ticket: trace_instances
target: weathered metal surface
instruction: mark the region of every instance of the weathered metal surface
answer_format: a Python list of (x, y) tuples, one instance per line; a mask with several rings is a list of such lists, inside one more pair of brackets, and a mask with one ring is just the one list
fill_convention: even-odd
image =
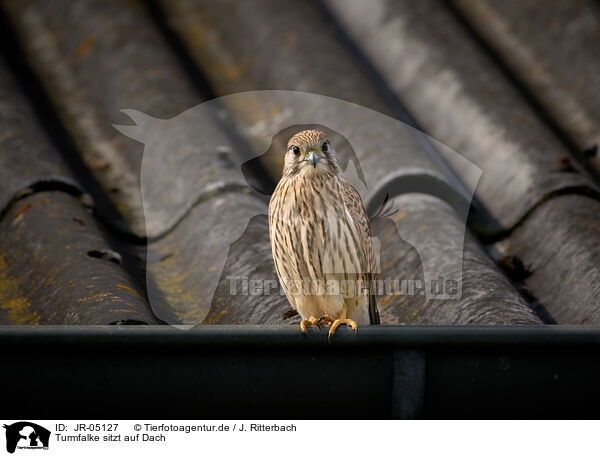
[(551, 1), (531, 0), (516, 2), (455, 0), (454, 4), (476, 30), (534, 95), (553, 119), (571, 138), (579, 148), (581, 158), (593, 166), (600, 174), (600, 153), (597, 149), (600, 145), (600, 98), (598, 91), (600, 80), (600, 6), (593, 0)]
[(211, 310), (204, 324), (290, 324), (299, 323), (300, 316), (286, 317), (292, 309), (280, 286), (273, 262), (269, 240), (267, 217), (263, 215), (253, 218), (239, 240), (232, 245), (212, 303)]
[(504, 228), (511, 228), (519, 221), (540, 201), (552, 193), (576, 190), (598, 194), (590, 178), (565, 165), (569, 153), (546, 127), (494, 64), (477, 46), (442, 3), (435, 0), (405, 0), (393, 3), (377, 0), (372, 2), (327, 0), (325, 2), (387, 82), (429, 134), (460, 153), (484, 170), (476, 194)]
[[(431, 195), (407, 194), (393, 198), (392, 203), (397, 212), (389, 216), (377, 217), (372, 220), (373, 234), (381, 244), (381, 282), (380, 311), (382, 324), (540, 324), (539, 320), (506, 278), (470, 236), (465, 244), (461, 270), (452, 259), (458, 247), (462, 258), (462, 247), (452, 240), (465, 231), (449, 205)], [(267, 220), (265, 215), (254, 217), (247, 227), (232, 228), (226, 221), (234, 216), (231, 211), (215, 212), (214, 207), (228, 208), (229, 196), (220, 196), (193, 209), (173, 233), (157, 242), (156, 264), (148, 264), (151, 269), (164, 268), (164, 272), (156, 274), (160, 288), (170, 293), (174, 310), (171, 314), (158, 312), (159, 316), (167, 321), (193, 324), (207, 314), (204, 324), (295, 324), (299, 317), (286, 318), (285, 313), (291, 309), (279, 286), (269, 246)], [(230, 235), (232, 230), (241, 236), (230, 248), (210, 309), (198, 308), (198, 302), (205, 302), (209, 281), (198, 274), (205, 258), (211, 259), (218, 253), (214, 246), (222, 242), (218, 237)], [(411, 243), (426, 241), (431, 250), (438, 252), (426, 266), (437, 279), (438, 293), (454, 294), (455, 298), (426, 300), (422, 261)], [(216, 227), (208, 243), (198, 243), (194, 236), (196, 226), (208, 224)]]
[[(408, 194), (395, 197), (392, 201), (396, 213), (388, 218), (377, 218), (372, 221), (372, 227), (381, 244), (381, 280), (400, 281), (400, 290), (395, 286), (389, 294), (380, 297), (379, 308), (382, 323), (387, 324), (541, 324), (539, 320), (516, 290), (472, 237), (467, 235), (464, 246), (457, 246), (455, 234), (464, 232), (464, 227), (457, 219), (451, 207), (440, 200), (427, 195), (417, 194)], [(429, 268), (435, 278), (433, 293), (454, 295), (458, 298), (434, 299), (425, 299), (422, 268)], [(434, 254), (425, 257), (419, 256), (411, 244), (425, 242)], [(452, 258), (461, 247), (462, 269), (458, 268)]]
[[(433, 177), (446, 185), (445, 193), (439, 196), (451, 200), (460, 195), (469, 203), (479, 175), (469, 176), (464, 187), (456, 180), (439, 154), (432, 149), (424, 136), (386, 115), (398, 114), (391, 105), (365, 75), (352, 55), (337, 40), (332, 27), (313, 3), (297, 1), (283, 3), (272, 0), (244, 3), (229, 0), (222, 2), (177, 0), (161, 2), (167, 20), (180, 35), (191, 56), (207, 77), (217, 95), (222, 96), (238, 92), (246, 92), (221, 99), (227, 113), (257, 154), (263, 154), (277, 134), (292, 126), (320, 125), (335, 131), (349, 142), (353, 151), (340, 147), (340, 154), (348, 153), (345, 163), (352, 162), (355, 167), (370, 168), (365, 174), (368, 191), (359, 188), (365, 198), (378, 184), (385, 185), (393, 174), (396, 180), (417, 175)], [(273, 176), (278, 176), (281, 171), (280, 155), (266, 160)], [(286, 141), (296, 132), (289, 131), (289, 136), (279, 137), (278, 150), (283, 152)], [(311, 33), (297, 30), (297, 23), (311, 24)], [(465, 161), (466, 175), (476, 168)]]
[[(253, 279), (276, 278), (266, 226), (266, 216), (257, 216), (263, 221), (261, 230), (255, 230), (253, 217), (266, 213), (266, 205), (255, 197), (241, 192), (225, 192), (214, 196), (210, 199), (194, 207), (174, 230), (159, 240), (148, 245), (147, 269), (154, 282), (149, 284), (149, 298), (155, 313), (164, 320), (173, 324), (220, 324), (271, 324), (283, 322), (282, 314), (290, 308), (285, 296), (274, 296), (250, 294), (241, 290), (242, 279), (254, 274)], [(230, 293), (230, 283), (239, 284), (236, 293)]]
[[(3, 4), (20, 39), (21, 44), (57, 110), (64, 125), (73, 138), (83, 158), (116, 206), (128, 225), (119, 228), (131, 231), (139, 237), (161, 235), (171, 227), (172, 217), (157, 217), (144, 221), (139, 177), (143, 150), (142, 145), (123, 136), (110, 125), (130, 122), (120, 109), (135, 109), (157, 118), (172, 118), (202, 100), (181, 69), (177, 60), (152, 22), (143, 5), (133, 0), (114, 2), (87, 0), (75, 3), (65, 0), (50, 3), (33, 1), (16, 1), (6, 0)], [(183, 179), (172, 183), (173, 188), (178, 189), (168, 194), (173, 207), (184, 207), (194, 193), (193, 182)], [(207, 158), (219, 155), (219, 150), (199, 150)]]
[(139, 287), (129, 276), (121, 263), (121, 255), (115, 252), (95, 220), (75, 197), (63, 192), (55, 191), (37, 193), (18, 200), (5, 214), (0, 224), (0, 318), (1, 324), (33, 325), (56, 324), (73, 324), (158, 323)]
[(519, 257), (530, 274), (524, 281), (529, 292), (543, 307), (558, 324), (600, 324), (600, 202), (580, 195), (566, 195), (552, 199), (533, 211), (525, 221), (505, 240), (499, 243), (499, 250), (506, 255), (513, 255)]
[(15, 199), (20, 192), (28, 188), (44, 186), (48, 188), (55, 187), (62, 187), (75, 193), (82, 192), (62, 158), (50, 145), (46, 136), (39, 126), (37, 120), (2, 60), (0, 60), (0, 151), (2, 162), (0, 166), (0, 215), (4, 212), (11, 201)]
[[(235, 144), (219, 125), (218, 111), (210, 109), (214, 106), (210, 103), (192, 108), (170, 119), (157, 119), (135, 110), (124, 110), (135, 122), (135, 126), (118, 125), (114, 127), (125, 135), (144, 143), (144, 155), (141, 162), (140, 181), (146, 229), (150, 242), (172, 230), (186, 215), (193, 206), (222, 193), (246, 191), (264, 200), (264, 196), (253, 192), (248, 183), (255, 180), (250, 169), (243, 175), (241, 168), (242, 164), (243, 145)], [(208, 238), (208, 234), (198, 230), (199, 239)], [(205, 226), (208, 231), (216, 227)], [(235, 213), (236, 207), (230, 209)]]

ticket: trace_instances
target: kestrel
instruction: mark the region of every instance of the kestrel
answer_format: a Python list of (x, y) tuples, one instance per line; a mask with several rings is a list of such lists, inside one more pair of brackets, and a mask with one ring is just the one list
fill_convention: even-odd
[(293, 136), (288, 142), (282, 176), (271, 198), (269, 206), (269, 233), (274, 262), (280, 282), (290, 303), (302, 317), (301, 328), (303, 333), (309, 325), (331, 324), (329, 335), (330, 339), (341, 324), (349, 325), (356, 333), (357, 324), (379, 324), (379, 318), (374, 290), (375, 262), (368, 217), (359, 194), (342, 175), (334, 148), (324, 132), (314, 130), (305, 130)]

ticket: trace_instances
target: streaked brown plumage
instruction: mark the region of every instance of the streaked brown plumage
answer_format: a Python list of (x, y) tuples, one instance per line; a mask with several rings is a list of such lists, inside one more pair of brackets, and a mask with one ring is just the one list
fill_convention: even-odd
[(359, 194), (341, 174), (335, 151), (324, 132), (313, 130), (305, 130), (293, 136), (288, 144), (282, 178), (273, 193), (269, 207), (269, 228), (271, 244), (276, 270), (290, 304), (299, 312), (303, 319), (301, 327), (304, 332), (307, 325), (318, 325), (323, 321), (331, 323), (330, 337), (340, 324), (347, 324), (356, 330), (356, 324), (379, 324), (375, 295), (372, 291), (375, 268), (375, 262), (368, 218)]

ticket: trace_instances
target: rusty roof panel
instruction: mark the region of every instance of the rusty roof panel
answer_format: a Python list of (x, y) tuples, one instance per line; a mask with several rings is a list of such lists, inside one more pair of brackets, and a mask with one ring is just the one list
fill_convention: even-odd
[[(140, 238), (146, 235), (140, 189), (139, 177), (143, 146), (119, 133), (111, 124), (131, 123), (129, 119), (118, 111), (127, 108), (135, 108), (155, 117), (164, 118), (171, 117), (202, 101), (180, 68), (177, 59), (168, 49), (162, 37), (139, 2), (132, 0), (117, 2), (86, 0), (75, 3), (65, 0), (49, 3), (33, 1), (9, 1), (2, 2), (28, 56), (58, 112), (64, 125), (74, 139), (83, 158), (129, 225), (118, 227), (125, 230), (130, 229)], [(151, 235), (157, 236), (164, 230), (164, 226), (151, 226)]]
[(5, 324), (71, 324), (158, 323), (140, 289), (129, 277), (121, 263), (121, 256), (115, 252), (93, 217), (75, 197), (62, 192), (38, 192), (20, 200), (8, 210), (0, 224), (0, 323)]
[(600, 81), (600, 7), (597, 2), (590, 0), (551, 1), (533, 0), (512, 2), (456, 0), (455, 5), (477, 31), (528, 88), (560, 127), (568, 133), (577, 146), (583, 159), (590, 164), (600, 173), (600, 155), (597, 150), (600, 145), (600, 97), (598, 93)]
[(561, 324), (600, 324), (600, 203), (593, 199), (577, 195), (565, 195), (553, 199), (536, 208), (528, 218), (509, 237), (498, 245), (504, 254), (519, 257), (531, 275), (524, 280), (530, 294), (540, 302), (555, 321)]
[(45, 186), (46, 188), (61, 187), (70, 188), (75, 194), (81, 191), (76, 181), (70, 173), (68, 167), (59, 154), (52, 149), (45, 134), (40, 127), (35, 116), (19, 90), (4, 63), (0, 59), (0, 146), (2, 161), (0, 168), (0, 214), (4, 212), (11, 201), (15, 199), (19, 193), (27, 188)]
[(484, 170), (476, 193), (505, 229), (513, 227), (541, 200), (553, 193), (576, 189), (597, 195), (597, 189), (589, 177), (575, 171), (568, 157), (568, 151), (537, 117), (535, 113), (489, 58), (477, 46), (441, 2), (434, 0), (405, 0), (391, 3), (380, 0), (372, 2), (329, 0), (325, 1), (398, 96), (403, 100), (429, 134), (460, 153)]

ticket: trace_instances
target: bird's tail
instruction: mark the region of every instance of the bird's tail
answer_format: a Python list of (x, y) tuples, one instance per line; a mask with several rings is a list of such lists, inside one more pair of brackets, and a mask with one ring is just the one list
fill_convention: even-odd
[(370, 282), (369, 305), (369, 309), (370, 325), (380, 325), (380, 319), (377, 302), (377, 297), (376, 282), (373, 277)]

